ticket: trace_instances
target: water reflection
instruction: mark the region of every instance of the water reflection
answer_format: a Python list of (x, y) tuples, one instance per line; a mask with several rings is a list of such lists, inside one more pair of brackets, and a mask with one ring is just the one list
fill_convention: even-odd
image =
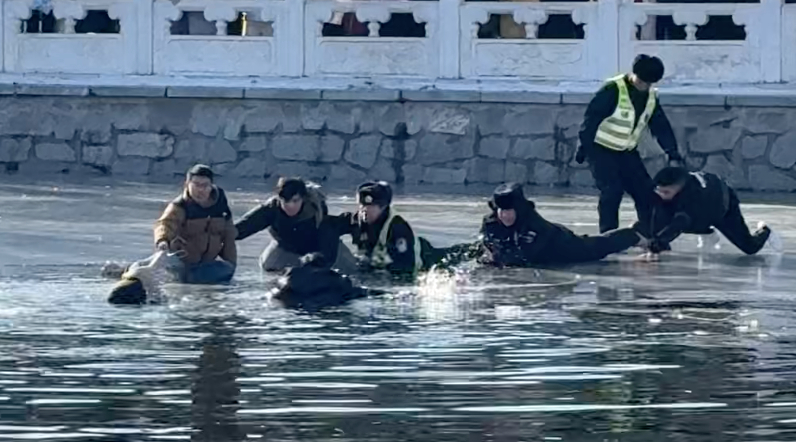
[[(263, 242), (242, 243), (240, 272), (234, 285), (221, 288), (174, 287), (168, 306), (122, 310), (104, 304), (108, 283), (96, 277), (96, 264), (151, 246), (147, 230), (171, 187), (142, 202), (138, 193), (115, 189), (116, 203), (105, 200), (105, 190), (61, 191), (57, 197), (40, 188), (28, 203), (0, 187), (0, 199), (7, 207), (0, 224), (0, 240), (19, 255), (0, 254), (0, 398), (0, 440), (160, 441), (165, 440), (230, 441), (267, 440), (294, 441), (356, 440), (382, 442), (401, 440), (455, 441), (580, 440), (654, 441), (796, 440), (795, 341), (793, 289), (796, 258), (741, 257), (728, 252), (699, 254), (691, 243), (674, 244), (678, 252), (660, 263), (646, 264), (626, 254), (608, 262), (557, 270), (496, 272), (466, 267), (456, 274), (434, 274), (416, 286), (392, 287), (393, 294), (311, 314), (268, 308), (263, 299), (269, 282), (253, 270)], [(481, 208), (470, 197), (400, 201), (402, 211), (436, 244), (458, 242), (477, 229)], [(594, 216), (594, 199), (539, 198), (539, 207), (548, 217), (572, 224)], [(751, 206), (748, 212), (779, 225), (796, 214), (795, 209)], [(252, 205), (255, 195), (233, 192), (234, 211)], [(332, 212), (349, 207), (351, 201), (332, 198)], [(20, 244), (19, 231), (37, 235)], [(383, 289), (387, 284), (376, 279), (365, 282)], [(93, 232), (112, 232), (99, 241)], [(783, 236), (791, 241), (796, 234), (786, 229)], [(129, 222), (115, 222), (122, 213)]]
[(241, 359), (237, 352), (234, 331), (236, 323), (233, 319), (213, 318), (199, 329), (209, 335), (201, 341), (201, 352), (195, 373), (192, 377), (191, 400), (192, 419), (195, 432), (191, 436), (191, 440), (196, 442), (241, 441), (246, 437), (238, 422), (237, 413), (240, 407), (241, 388), (237, 380), (241, 371)]

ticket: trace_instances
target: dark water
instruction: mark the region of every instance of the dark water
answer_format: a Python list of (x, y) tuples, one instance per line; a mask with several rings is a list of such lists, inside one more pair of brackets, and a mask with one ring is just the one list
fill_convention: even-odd
[[(693, 237), (679, 241), (673, 254), (657, 264), (643, 263), (626, 254), (606, 262), (555, 271), (514, 270), (501, 273), (466, 267), (456, 279), (436, 275), (415, 287), (397, 287), (393, 296), (362, 301), (314, 315), (269, 308), (263, 295), (270, 283), (256, 271), (256, 256), (267, 241), (265, 234), (242, 243), (242, 263), (235, 285), (224, 287), (169, 287), (170, 305), (141, 308), (114, 308), (103, 303), (110, 283), (96, 276), (103, 261), (139, 258), (151, 249), (150, 225), (173, 188), (158, 186), (29, 186), (5, 184), (0, 193), (0, 440), (152, 441), (157, 440), (236, 441), (261, 440), (294, 441), (784, 441), (796, 440), (796, 334), (793, 257), (744, 257), (725, 242), (720, 252), (698, 254)], [(402, 213), (436, 245), (473, 239), (484, 205), (477, 197), (440, 196), (399, 200)], [(586, 197), (539, 197), (542, 214), (586, 232), (595, 231), (595, 199)], [(788, 205), (745, 206), (750, 223), (765, 219), (781, 232), (790, 250), (796, 232), (790, 225), (796, 210)], [(237, 215), (255, 203), (253, 193), (231, 192)], [(332, 212), (350, 207), (350, 200), (333, 197)], [(626, 206), (623, 220), (633, 216)]]

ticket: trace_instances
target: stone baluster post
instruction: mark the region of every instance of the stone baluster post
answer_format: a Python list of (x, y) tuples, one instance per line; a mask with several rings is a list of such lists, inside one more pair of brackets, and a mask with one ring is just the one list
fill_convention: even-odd
[(280, 72), (284, 75), (292, 77), (300, 77), (305, 74), (304, 70), (305, 38), (305, 0), (285, 0), (281, 13), (276, 17), (268, 15), (264, 9), (262, 20), (268, 21), (273, 20), (275, 43), (279, 55), (277, 59), (280, 60)]
[(626, 40), (630, 40), (630, 35), (625, 35), (620, 24), (620, 6), (621, 0), (597, 0), (596, 23), (589, 25), (585, 37), (589, 55), (589, 65), (592, 79), (599, 80), (612, 76), (626, 68), (620, 65), (620, 47), (628, 46)]
[(460, 20), (461, 7), (463, 6), (463, 0), (438, 0), (439, 11), (436, 18), (436, 35), (439, 41), (440, 69), (439, 77), (443, 78), (460, 78)]
[(771, 83), (780, 82), (782, 78), (782, 61), (784, 47), (782, 43), (783, 30), (782, 26), (784, 9), (782, 0), (761, 0), (759, 13), (755, 15), (751, 23), (747, 24), (746, 30), (747, 34), (747, 40), (751, 39), (756, 48), (760, 51), (761, 61), (762, 81)]

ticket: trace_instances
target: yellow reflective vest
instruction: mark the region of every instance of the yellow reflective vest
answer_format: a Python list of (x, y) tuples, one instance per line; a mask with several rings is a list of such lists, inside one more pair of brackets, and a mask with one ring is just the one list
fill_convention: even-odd
[[(393, 262), (388, 252), (387, 245), (388, 234), (393, 221), (398, 215), (393, 207), (389, 208), (390, 213), (381, 230), (376, 244), (370, 257), (371, 264), (374, 268), (385, 269)], [(414, 253), (414, 272), (416, 273), (421, 270), (423, 265), (421, 253), (421, 246), (419, 241), (417, 235), (413, 235), (414, 239), (413, 249)]]
[(619, 151), (631, 151), (638, 145), (642, 132), (646, 128), (656, 106), (656, 89), (650, 89), (648, 99), (644, 110), (636, 125), (636, 114), (625, 80), (625, 74), (607, 80), (616, 83), (618, 90), (618, 96), (617, 105), (612, 115), (602, 121), (598, 128), (594, 141), (606, 148)]

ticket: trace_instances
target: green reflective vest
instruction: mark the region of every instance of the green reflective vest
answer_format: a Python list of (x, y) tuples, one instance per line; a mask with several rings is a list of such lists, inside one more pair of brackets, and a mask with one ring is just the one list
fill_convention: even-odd
[(636, 113), (630, 97), (624, 74), (607, 80), (616, 83), (618, 90), (618, 96), (617, 105), (612, 115), (601, 122), (595, 137), (595, 142), (606, 148), (619, 151), (631, 151), (638, 145), (642, 132), (646, 128), (655, 108), (656, 102), (656, 89), (650, 89), (646, 106), (636, 125)]
[[(377, 242), (370, 258), (371, 265), (375, 268), (384, 269), (393, 262), (388, 252), (387, 245), (388, 234), (392, 223), (396, 216), (398, 216), (394, 207), (389, 207), (390, 213), (382, 228)], [(421, 246), (419, 241), (417, 235), (414, 235), (414, 242), (413, 246), (414, 256), (414, 273), (421, 271), (423, 265), (421, 253)]]

